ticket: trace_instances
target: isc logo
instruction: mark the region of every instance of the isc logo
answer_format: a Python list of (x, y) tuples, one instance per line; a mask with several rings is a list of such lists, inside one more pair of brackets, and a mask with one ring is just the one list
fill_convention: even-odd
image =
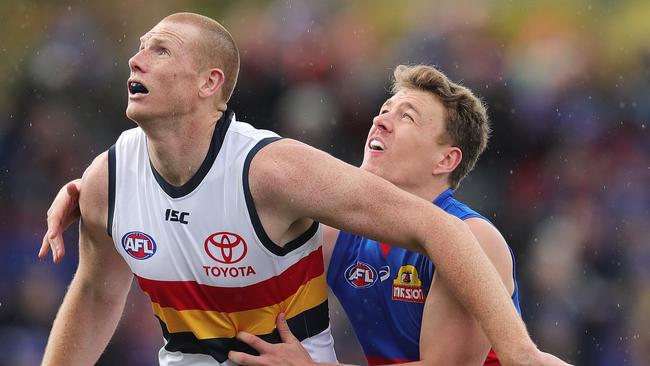
[(122, 239), (122, 245), (125, 251), (132, 257), (139, 260), (143, 260), (151, 257), (155, 254), (157, 247), (153, 238), (149, 235), (145, 233), (137, 231), (133, 231), (125, 234)]
[(348, 283), (352, 286), (356, 288), (366, 288), (372, 286), (376, 282), (377, 278), (377, 271), (370, 265), (366, 263), (362, 262), (357, 262), (346, 269), (345, 274), (346, 279)]
[(165, 212), (165, 219), (166, 221), (177, 222), (184, 224), (188, 224), (187, 218), (190, 214), (189, 212), (185, 212), (174, 210), (168, 208)]

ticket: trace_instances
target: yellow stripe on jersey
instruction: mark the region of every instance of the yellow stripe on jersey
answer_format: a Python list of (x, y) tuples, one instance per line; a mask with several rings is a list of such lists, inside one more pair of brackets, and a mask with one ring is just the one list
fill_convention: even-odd
[(224, 312), (197, 310), (176, 310), (170, 307), (161, 307), (158, 303), (152, 302), (153, 311), (158, 318), (165, 323), (170, 333), (191, 332), (199, 339), (220, 338), (230, 338), (235, 337), (238, 331), (244, 331), (254, 334), (266, 334), (274, 331), (277, 315), (281, 312), (285, 312), (287, 318), (289, 319), (305, 311), (313, 308), (323, 303), (327, 299), (326, 276), (322, 274), (299, 287), (296, 293), (278, 304), (250, 310), (237, 312)]

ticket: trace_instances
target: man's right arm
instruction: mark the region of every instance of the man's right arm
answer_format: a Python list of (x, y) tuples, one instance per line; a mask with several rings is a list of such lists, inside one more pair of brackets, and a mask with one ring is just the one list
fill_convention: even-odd
[(132, 273), (122, 258), (115, 249), (111, 239), (107, 234), (106, 229), (108, 210), (108, 177), (107, 154), (104, 153), (97, 158), (85, 172), (81, 184), (80, 206), (82, 218), (79, 237), (79, 263), (78, 268), (54, 322), (48, 341), (42, 365), (90, 365), (96, 362), (113, 334), (123, 310), (126, 299), (132, 280)]
[(265, 229), (276, 229), (275, 236), (280, 238), (277, 228), (289, 227), (300, 219), (310, 218), (331, 226), (381, 241), (386, 241), (413, 251), (425, 252), (436, 265), (436, 270), (446, 281), (452, 292), (478, 320), (505, 365), (546, 365), (543, 355), (532, 342), (521, 319), (495, 269), (465, 223), (449, 215), (425, 200), (402, 191), (385, 180), (344, 163), (322, 152), (296, 141), (282, 140), (268, 145), (258, 152), (251, 162), (249, 178), (251, 192)]

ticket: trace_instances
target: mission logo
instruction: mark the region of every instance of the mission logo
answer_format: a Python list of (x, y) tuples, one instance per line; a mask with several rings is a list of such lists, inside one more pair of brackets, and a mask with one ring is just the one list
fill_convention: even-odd
[(412, 265), (406, 265), (400, 267), (398, 274), (393, 283), (393, 289), (392, 298), (393, 300), (418, 303), (424, 303), (426, 298), (422, 287), (422, 283), (420, 279), (416, 268)]

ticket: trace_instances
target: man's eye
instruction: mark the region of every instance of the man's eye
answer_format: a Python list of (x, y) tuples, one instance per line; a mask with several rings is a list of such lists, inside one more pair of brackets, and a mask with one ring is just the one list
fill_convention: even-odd
[(170, 54), (168, 49), (164, 48), (160, 48), (159, 50), (159, 54), (162, 55), (168, 55)]
[(412, 121), (414, 121), (413, 117), (409, 114), (408, 113), (404, 113), (402, 116), (402, 118), (406, 118)]

